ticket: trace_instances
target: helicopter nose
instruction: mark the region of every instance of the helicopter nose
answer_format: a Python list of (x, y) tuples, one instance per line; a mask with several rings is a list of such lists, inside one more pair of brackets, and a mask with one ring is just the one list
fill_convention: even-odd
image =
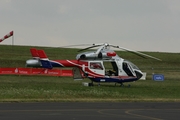
[(143, 76), (142, 72), (136, 71), (135, 72), (138, 79), (139, 79)]

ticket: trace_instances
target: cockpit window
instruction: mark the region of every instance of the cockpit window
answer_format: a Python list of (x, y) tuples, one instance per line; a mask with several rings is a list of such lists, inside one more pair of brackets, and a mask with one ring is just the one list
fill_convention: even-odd
[(128, 63), (127, 62), (123, 62), (123, 69), (126, 73), (128, 76), (133, 76), (133, 75), (129, 67), (128, 68)]
[(123, 69), (126, 73), (128, 76), (134, 76), (134, 70), (139, 70), (139, 68), (135, 65), (129, 61), (125, 60), (123, 63)]
[(136, 65), (129, 61), (125, 60), (124, 62), (128, 64), (134, 69), (139, 70), (139, 69)]

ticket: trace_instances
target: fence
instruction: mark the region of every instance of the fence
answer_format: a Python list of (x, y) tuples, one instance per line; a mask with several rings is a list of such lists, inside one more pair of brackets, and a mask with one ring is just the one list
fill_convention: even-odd
[(72, 70), (60, 69), (52, 69), (36, 68), (0, 68), (0, 76), (1, 74), (5, 75), (9, 74), (14, 75), (12, 74), (17, 75), (42, 75), (57, 76), (69, 76), (69, 77), (73, 76)]

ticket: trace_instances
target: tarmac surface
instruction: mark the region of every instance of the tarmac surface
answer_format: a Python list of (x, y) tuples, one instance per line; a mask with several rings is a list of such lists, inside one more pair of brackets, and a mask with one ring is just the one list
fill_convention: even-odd
[(68, 103), (64, 102), (66, 103), (0, 103), (0, 120), (132, 120), (130, 119), (137, 120), (179, 120), (180, 118), (180, 103), (165, 103), (167, 102), (161, 103), (141, 103), (137, 102), (127, 103), (83, 103), (79, 102), (73, 103)]

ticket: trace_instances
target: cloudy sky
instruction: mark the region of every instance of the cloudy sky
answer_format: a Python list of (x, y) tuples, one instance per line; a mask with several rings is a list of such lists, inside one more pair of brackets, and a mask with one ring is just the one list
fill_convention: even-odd
[[(0, 0), (0, 38), (12, 30), (14, 31), (14, 45), (41, 46), (46, 46), (55, 47), (78, 44), (104, 43), (108, 43), (139, 51), (149, 51), (172, 52), (180, 52), (180, 1), (178, 0)], [(12, 39), (10, 38), (0, 44), (12, 44)]]

